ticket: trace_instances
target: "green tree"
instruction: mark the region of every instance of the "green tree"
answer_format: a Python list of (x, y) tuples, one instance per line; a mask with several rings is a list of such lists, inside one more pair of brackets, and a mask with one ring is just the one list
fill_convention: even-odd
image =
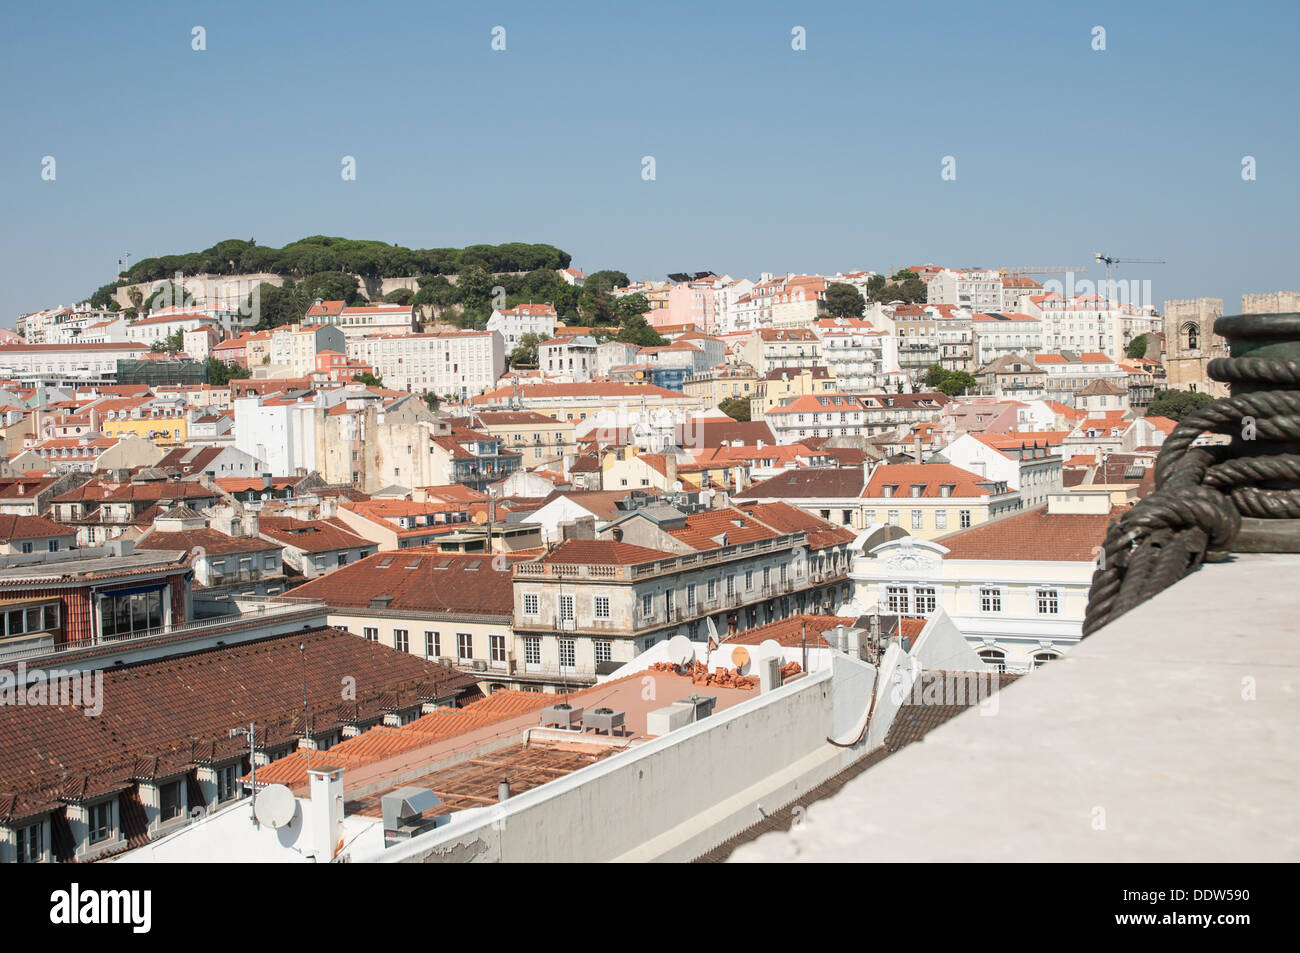
[(309, 302), (316, 299), (327, 300), (342, 300), (348, 305), (354, 305), (360, 297), (359, 279), (354, 275), (341, 272), (322, 272), (309, 275), (300, 284), (301, 291)]
[(1148, 334), (1142, 334), (1133, 339), (1128, 345), (1126, 351), (1126, 356), (1130, 359), (1139, 359), (1145, 357), (1149, 339)]
[(647, 325), (643, 317), (639, 316), (629, 320), (616, 336), (614, 340), (643, 347), (665, 346), (668, 342), (653, 328)]
[(438, 396), (432, 392), (426, 392), (423, 398), (427, 406), (430, 411), (437, 411), (440, 403), (440, 400)]
[(213, 357), (209, 357), (206, 363), (209, 383), (219, 387), (224, 386), (232, 380), (249, 378), (252, 374), (248, 369), (236, 363), (230, 362), (223, 362)]
[(738, 421), (750, 421), (751, 413), (750, 398), (732, 397), (726, 399), (718, 405), (719, 409), (729, 416)]
[(398, 288), (385, 295), (383, 299), (386, 303), (392, 303), (402, 305), (407, 305), (411, 304), (415, 296), (415, 292), (408, 288)]
[(852, 318), (861, 317), (865, 310), (865, 300), (859, 291), (851, 285), (840, 283), (831, 283), (827, 286), (826, 297), (827, 312), (833, 317)]
[(155, 353), (175, 353), (181, 351), (183, 347), (183, 332), (180, 328), (165, 338), (154, 342), (151, 347), (151, 351)]
[(1176, 390), (1161, 390), (1156, 393), (1153, 399), (1146, 409), (1146, 415), (1150, 417), (1158, 416), (1180, 421), (1189, 414), (1215, 401), (1214, 397), (1204, 393)]
[(957, 396), (968, 392), (976, 387), (977, 382), (972, 375), (964, 371), (951, 371), (937, 386), (938, 390), (950, 396)]
[(648, 299), (640, 292), (614, 299), (614, 311), (619, 325), (625, 325), (635, 318), (642, 317), (651, 310)]
[(518, 346), (511, 352), (510, 360), (511, 366), (522, 365), (536, 366), (538, 362), (538, 345), (547, 339), (545, 336), (530, 332), (523, 335)]
[(364, 372), (354, 376), (352, 380), (367, 386), (382, 388), (383, 384), (382, 378), (376, 376), (370, 372)]

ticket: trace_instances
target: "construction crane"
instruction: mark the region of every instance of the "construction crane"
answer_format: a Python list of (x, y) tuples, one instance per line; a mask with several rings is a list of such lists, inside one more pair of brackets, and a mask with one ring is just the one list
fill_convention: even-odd
[(1112, 269), (1115, 264), (1122, 263), (1139, 263), (1162, 264), (1168, 263), (1163, 259), (1137, 259), (1116, 257), (1108, 256), (1102, 253), (1096, 253), (1095, 257), (1096, 263), (1104, 263), (1106, 267), (1106, 272), (1107, 286), (1111, 286), (1112, 276)]
[(1018, 267), (1010, 268), (1002, 267), (998, 269), (999, 273), (1004, 276), (1018, 277), (1022, 275), (1033, 274), (1054, 274), (1079, 273), (1088, 271), (1087, 267), (1051, 266), (1047, 267)]

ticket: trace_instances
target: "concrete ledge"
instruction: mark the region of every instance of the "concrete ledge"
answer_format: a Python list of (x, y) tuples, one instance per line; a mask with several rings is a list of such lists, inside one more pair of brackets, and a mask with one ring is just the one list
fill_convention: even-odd
[(1083, 642), (1060, 661), (1053, 662), (1001, 693), (996, 715), (966, 712), (852, 781), (836, 797), (811, 805), (804, 822), (787, 834), (771, 833), (735, 851), (732, 861), (804, 860), (809, 861), (1294, 861), (1300, 858), (1300, 808), (1297, 804), (1300, 764), (1294, 741), (1300, 715), (1300, 555), (1259, 555), (1207, 566)]

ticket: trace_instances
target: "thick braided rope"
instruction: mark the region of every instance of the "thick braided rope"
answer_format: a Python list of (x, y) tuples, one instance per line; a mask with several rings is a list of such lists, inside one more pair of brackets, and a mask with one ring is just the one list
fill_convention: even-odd
[[(1205, 432), (1240, 436), (1249, 417), (1256, 440), (1300, 441), (1300, 391), (1253, 391), (1219, 400), (1186, 416), (1165, 441), (1155, 465), (1156, 491), (1121, 516), (1108, 530), (1093, 578), (1083, 629), (1084, 637), (1168, 587), (1199, 566), (1210, 548), (1225, 549), (1239, 533), (1242, 515), (1270, 518), (1300, 518), (1300, 454), (1230, 458), (1227, 446), (1193, 447), (1193, 442)], [(1220, 381), (1300, 387), (1300, 362), (1257, 358), (1221, 358), (1210, 362), (1210, 376)], [(1260, 483), (1289, 483), (1293, 486), (1253, 486)]]

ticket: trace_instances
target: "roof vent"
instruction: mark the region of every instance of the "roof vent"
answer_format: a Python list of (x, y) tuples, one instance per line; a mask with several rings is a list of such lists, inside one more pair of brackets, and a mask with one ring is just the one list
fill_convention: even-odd
[(369, 603), (369, 608), (380, 609), (385, 609), (389, 607), (395, 597), (391, 593), (372, 597)]

